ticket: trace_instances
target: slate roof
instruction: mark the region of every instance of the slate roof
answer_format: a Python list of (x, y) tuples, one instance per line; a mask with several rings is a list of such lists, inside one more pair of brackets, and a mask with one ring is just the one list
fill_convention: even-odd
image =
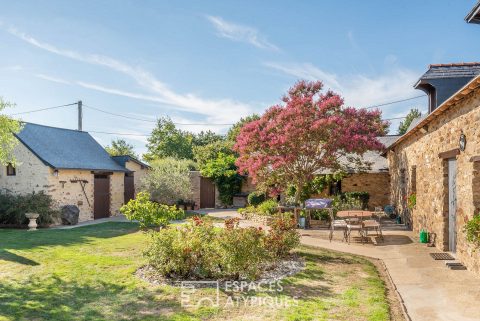
[(480, 62), (472, 62), (470, 63), (462, 63), (440, 64), (431, 64), (428, 71), (421, 77), (417, 83), (416, 87), (421, 80), (425, 80), (443, 78), (456, 78), (463, 77), (472, 78), (479, 74), (480, 74)]
[[(363, 156), (363, 160), (371, 164), (370, 168), (363, 172), (370, 173), (383, 173), (388, 172), (388, 163), (386, 158), (382, 156), (382, 152), (372, 151), (367, 151)], [(389, 135), (385, 136), (381, 136), (376, 138), (384, 145), (386, 149), (392, 145), (401, 136), (397, 135)], [(349, 165), (347, 162), (346, 166), (348, 172), (354, 172), (355, 170), (352, 165), (349, 171)], [(316, 174), (328, 174), (332, 172), (328, 171), (322, 171)]]
[(29, 123), (25, 123), (23, 129), (15, 136), (46, 165), (56, 169), (78, 169), (104, 171), (129, 172), (125, 167), (123, 167), (114, 161), (105, 150), (88, 132), (52, 127)]
[(134, 162), (144, 167), (149, 168), (150, 168), (150, 166), (143, 162), (129, 155), (121, 155), (119, 156), (112, 156), (112, 159), (120, 165), (124, 167), (125, 167), (127, 162), (130, 161)]
[(405, 132), (407, 132), (411, 130), (424, 119), (425, 119), (427, 115), (423, 115), (421, 116), (416, 118), (412, 120), (412, 121), (407, 129), (407, 131)]
[(470, 12), (465, 18), (465, 20), (469, 23), (475, 23), (480, 24), (480, 0), (473, 8)]

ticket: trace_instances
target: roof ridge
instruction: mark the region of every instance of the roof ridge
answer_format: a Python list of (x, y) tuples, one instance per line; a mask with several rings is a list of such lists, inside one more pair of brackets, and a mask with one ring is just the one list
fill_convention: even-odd
[(431, 64), (430, 63), (429, 68), (436, 67), (452, 67), (471, 66), (480, 66), (480, 62), (463, 62), (459, 63), (449, 63)]
[(21, 123), (33, 125), (50, 128), (62, 130), (69, 131), (73, 131), (73, 132), (89, 134), (89, 132), (87, 131), (81, 131), (74, 129), (65, 128), (52, 126), (35, 123), (23, 121), (20, 121)]

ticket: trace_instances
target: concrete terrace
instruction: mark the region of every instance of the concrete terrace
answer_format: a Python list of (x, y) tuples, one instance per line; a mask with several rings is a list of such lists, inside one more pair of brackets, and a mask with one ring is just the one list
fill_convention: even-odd
[[(418, 242), (418, 238), (412, 232), (392, 228), (384, 232), (385, 242), (378, 241), (377, 245), (354, 243), (348, 244), (341, 241), (340, 231), (337, 231), (333, 241), (329, 243), (327, 230), (300, 230), (302, 237), (302, 244), (379, 259), (383, 262), (400, 296), (409, 317), (412, 321), (469, 321), (480, 320), (480, 306), (477, 300), (480, 296), (480, 278), (469, 271), (461, 270), (451, 270), (446, 267), (444, 261), (436, 261), (428, 254), (439, 251)], [(240, 217), (234, 210), (205, 210), (201, 213), (219, 218)], [(259, 224), (243, 220), (241, 226), (259, 226)]]

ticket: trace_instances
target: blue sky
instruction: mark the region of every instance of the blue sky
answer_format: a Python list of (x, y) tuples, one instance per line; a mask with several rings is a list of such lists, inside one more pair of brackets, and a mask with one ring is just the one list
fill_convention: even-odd
[[(149, 120), (165, 115), (180, 123), (229, 124), (253, 112), (260, 113), (278, 100), (297, 79), (319, 79), (345, 97), (347, 105), (363, 107), (420, 95), (412, 86), (431, 63), (467, 62), (480, 60), (480, 26), (466, 24), (463, 19), (474, 4), (475, 0), (372, 1), (176, 1), (2, 1), (0, 15), (0, 96), (18, 105), (6, 113), (14, 113), (75, 102), (81, 99), (85, 105)], [(155, 123), (123, 119), (84, 108), (84, 130), (136, 134), (149, 134)], [(59, 127), (76, 128), (76, 111), (73, 106), (44, 112), (21, 115), (22, 120)], [(426, 97), (382, 108), (385, 118), (404, 116), (411, 107), (426, 109)], [(124, 136), (141, 153), (145, 152), (145, 136)], [(193, 131), (204, 129), (225, 132), (228, 126), (180, 126)], [(120, 135), (92, 134), (103, 146)], [(398, 122), (393, 121), (392, 132), (396, 130)]]

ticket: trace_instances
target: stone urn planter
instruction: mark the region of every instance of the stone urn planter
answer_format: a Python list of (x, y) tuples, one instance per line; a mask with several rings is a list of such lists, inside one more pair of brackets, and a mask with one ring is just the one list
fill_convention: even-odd
[(39, 214), (37, 213), (26, 213), (25, 216), (29, 219), (29, 223), (28, 225), (29, 231), (33, 231), (37, 229), (37, 225), (38, 226), (36, 221), (39, 216)]

